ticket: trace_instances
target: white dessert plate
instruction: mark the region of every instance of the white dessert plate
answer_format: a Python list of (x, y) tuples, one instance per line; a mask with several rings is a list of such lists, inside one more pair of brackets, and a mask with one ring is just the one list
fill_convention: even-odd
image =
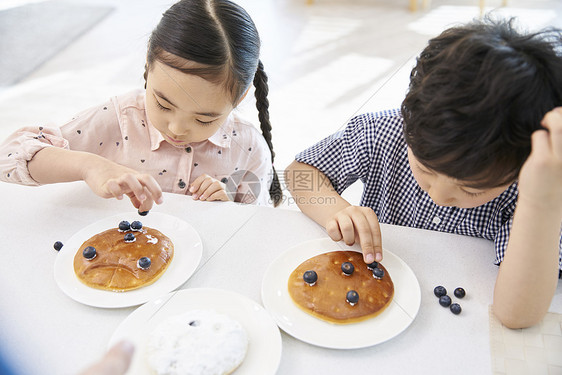
[[(198, 234), (190, 224), (176, 217), (158, 212), (152, 212), (141, 218), (137, 212), (129, 212), (116, 215), (103, 219), (84, 228), (72, 236), (64, 245), (57, 256), (54, 268), (54, 274), (55, 280), (60, 289), (67, 295), (78, 302), (92, 306), (106, 308), (118, 308), (139, 305), (171, 291), (177, 288), (187, 281), (198, 267), (202, 256), (202, 243)], [(82, 283), (77, 277), (74, 271), (74, 256), (84, 241), (96, 234), (111, 228), (117, 227), (121, 220), (133, 221), (138, 219), (144, 225), (158, 230), (170, 238), (174, 246), (174, 255), (167, 269), (161, 277), (152, 284), (141, 288), (125, 292), (115, 292), (91, 288)]]
[(342, 243), (335, 243), (330, 238), (313, 240), (301, 243), (291, 248), (279, 256), (267, 269), (262, 284), (262, 301), (264, 306), (272, 315), (278, 326), (288, 334), (300, 340), (317, 346), (335, 349), (356, 349), (376, 345), (388, 340), (401, 333), (412, 323), (418, 312), (421, 301), (421, 290), (417, 279), (413, 272), (407, 264), (394, 254), (384, 249), (382, 263), (390, 275), (394, 284), (394, 296), (390, 305), (378, 316), (361, 322), (349, 324), (333, 324), (317, 318), (301, 310), (293, 301), (288, 292), (288, 279), (293, 270), (304, 261), (312, 257), (326, 252), (348, 250), (360, 251), (358, 246), (349, 247)]
[(163, 319), (195, 309), (210, 309), (229, 316), (239, 322), (246, 331), (249, 340), (247, 352), (244, 360), (233, 374), (238, 375), (266, 375), (275, 374), (281, 360), (282, 344), (280, 331), (268, 312), (261, 305), (247, 297), (225, 290), (209, 288), (195, 288), (180, 290), (161, 297), (142, 305), (130, 314), (118, 327), (111, 338), (108, 347), (112, 347), (116, 343), (124, 339), (131, 341), (135, 346), (135, 353), (128, 373), (138, 375), (147, 375), (151, 374), (148, 364), (147, 355), (147, 344), (150, 334)]

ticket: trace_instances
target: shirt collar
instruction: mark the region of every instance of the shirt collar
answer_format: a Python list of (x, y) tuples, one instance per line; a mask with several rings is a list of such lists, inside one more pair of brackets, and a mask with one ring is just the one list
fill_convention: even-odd
[(230, 148), (232, 136), (234, 122), (232, 116), (232, 112), (226, 120), (217, 131), (214, 135), (207, 140), (218, 146), (224, 148)]

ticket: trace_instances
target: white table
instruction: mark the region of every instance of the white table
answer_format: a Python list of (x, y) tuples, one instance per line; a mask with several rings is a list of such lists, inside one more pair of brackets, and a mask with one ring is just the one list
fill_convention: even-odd
[[(129, 201), (104, 200), (94, 195), (85, 184), (79, 182), (34, 188), (2, 183), (0, 187), (3, 212), (0, 219), (0, 297), (0, 342), (22, 369), (27, 368), (33, 374), (74, 374), (102, 355), (115, 329), (136, 307), (113, 309), (95, 308), (78, 303), (63, 294), (54, 281), (53, 266), (58, 253), (52, 247), (57, 239), (63, 242), (86, 225), (115, 214), (132, 211)], [(325, 349), (304, 343), (282, 332), (283, 352), (278, 374), (340, 374), (346, 372), (357, 374), (383, 373), (390, 374), (448, 373), (486, 374), (491, 372), (488, 308), (491, 303), (497, 268), (493, 263), (494, 253), (492, 242), (480, 239), (382, 224), (383, 246), (399, 256), (412, 268), (421, 285), (421, 306), (415, 321), (400, 335), (377, 346), (354, 350)], [(250, 206), (219, 202), (215, 203), (197, 202), (186, 196), (165, 194), (165, 203), (153, 210), (176, 216), (191, 224), (201, 236), (203, 245), (202, 261), (196, 272), (181, 288), (211, 287), (233, 291), (261, 303), (261, 283), (266, 267), (283, 251), (304, 241), (327, 236), (322, 228), (298, 211)], [(464, 310), (458, 317), (439, 305), (432, 291), (436, 285), (445, 285), (450, 292), (459, 285), (466, 289), (467, 297), (460, 301)], [(562, 313), (562, 288), (560, 282), (549, 311)], [(253, 272), (245, 272), (250, 264)]]

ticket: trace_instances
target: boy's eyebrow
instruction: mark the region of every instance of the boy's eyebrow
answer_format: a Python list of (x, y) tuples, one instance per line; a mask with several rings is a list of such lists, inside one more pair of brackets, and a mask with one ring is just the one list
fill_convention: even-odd
[[(484, 192), (488, 189), (486, 189), (475, 187), (470, 186), (466, 185), (460, 185), (459, 188), (464, 191), (468, 193), (479, 193)], [(476, 192), (472, 191), (465, 190), (468, 189), (466, 188), (476, 190)]]
[[(180, 108), (176, 105), (163, 94), (159, 91), (155, 89), (153, 89), (154, 93), (161, 98), (166, 101), (171, 105), (176, 108)], [(214, 112), (196, 112), (195, 114), (208, 117), (220, 117), (222, 114)]]

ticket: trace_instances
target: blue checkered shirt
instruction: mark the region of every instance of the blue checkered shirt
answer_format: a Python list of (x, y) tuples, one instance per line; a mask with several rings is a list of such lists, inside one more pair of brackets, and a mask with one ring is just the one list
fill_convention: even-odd
[[(518, 194), (516, 181), (500, 195), (491, 201), (481, 206), (467, 209), (463, 208), (439, 206), (434, 203), (426, 192), (421, 189), (412, 174), (407, 157), (407, 147), (403, 134), (403, 118), (398, 110), (360, 115), (350, 120), (346, 128), (324, 139), (296, 156), (297, 161), (314, 166), (326, 175), (334, 188), (340, 194), (358, 179), (363, 182), (364, 188), (360, 205), (372, 208), (382, 223), (446, 232), (484, 238), (495, 242), (495, 264), (499, 265), (503, 259), (507, 245)], [(559, 263), (562, 271), (562, 250)], [(562, 249), (562, 237), (559, 245)]]

